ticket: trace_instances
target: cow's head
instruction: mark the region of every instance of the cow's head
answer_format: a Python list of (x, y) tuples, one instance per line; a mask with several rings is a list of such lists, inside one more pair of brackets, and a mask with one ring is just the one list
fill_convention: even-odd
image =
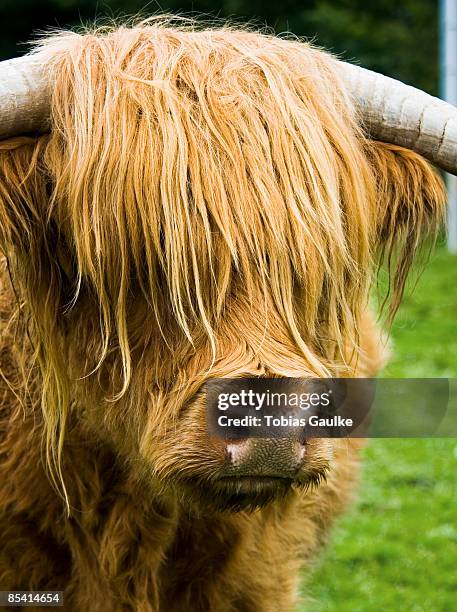
[[(352, 69), (305, 43), (227, 29), (201, 31), (150, 24), (85, 35), (68, 34), (52, 37), (32, 59), (51, 96), (46, 134), (11, 138), (0, 143), (0, 238), (19, 299), (24, 302), (31, 341), (42, 372), (44, 390), (42, 405), (50, 459), (58, 457), (68, 421), (81, 420), (112, 446), (152, 490), (184, 494), (186, 499), (220, 508), (256, 507), (297, 483), (304, 486), (319, 482), (330, 471), (337, 442), (326, 440), (244, 440), (229, 444), (208, 436), (202, 387), (211, 377), (316, 377), (373, 374), (380, 356), (376, 333), (365, 312), (379, 252), (390, 261), (397, 248), (391, 286), (392, 311), (397, 307), (412, 258), (422, 238), (442, 220), (443, 193), (439, 179), (422, 157), (410, 150), (366, 139), (359, 126), (360, 111), (367, 107), (373, 133), (382, 128), (368, 99), (353, 98)], [(40, 89), (37, 116), (47, 95)]]

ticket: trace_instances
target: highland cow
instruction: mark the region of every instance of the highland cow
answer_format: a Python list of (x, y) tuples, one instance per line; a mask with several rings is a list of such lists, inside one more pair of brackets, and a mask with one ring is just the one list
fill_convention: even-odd
[[(131, 27), (51, 35), (30, 55), (4, 69), (16, 77), (3, 80), (0, 105), (6, 104), (0, 146), (1, 345), (0, 414), (0, 589), (64, 590), (65, 610), (122, 611), (195, 610), (221, 612), (292, 610), (298, 601), (299, 569), (310, 563), (351, 495), (357, 476), (359, 442), (345, 439), (243, 440), (228, 444), (207, 434), (203, 386), (212, 377), (374, 377), (384, 363), (384, 342), (367, 302), (379, 262), (386, 261), (390, 273), (389, 318), (393, 316), (401, 298), (408, 270), (424, 238), (433, 236), (442, 221), (444, 194), (439, 177), (420, 154), (448, 169), (455, 169), (449, 151), (449, 114), (457, 111), (404, 85), (347, 65), (306, 43), (228, 27), (209, 29), (154, 20)], [(29, 102), (16, 92), (5, 98), (6, 88), (29, 87)], [(401, 109), (382, 98), (381, 91), (398, 100), (407, 97)], [(434, 115), (422, 134), (428, 110)]]

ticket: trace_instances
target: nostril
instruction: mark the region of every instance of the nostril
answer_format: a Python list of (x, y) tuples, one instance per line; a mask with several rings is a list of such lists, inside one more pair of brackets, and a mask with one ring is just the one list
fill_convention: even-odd
[(305, 447), (308, 441), (307, 431), (305, 429), (298, 438), (298, 443), (301, 445), (299, 446)]
[(226, 448), (228, 461), (233, 465), (237, 465), (241, 463), (248, 453), (249, 439), (242, 439), (240, 440), (234, 440), (228, 443)]
[(298, 470), (301, 465), (304, 459), (306, 452), (306, 439), (297, 444), (297, 452), (296, 450), (297, 455), (298, 465)]

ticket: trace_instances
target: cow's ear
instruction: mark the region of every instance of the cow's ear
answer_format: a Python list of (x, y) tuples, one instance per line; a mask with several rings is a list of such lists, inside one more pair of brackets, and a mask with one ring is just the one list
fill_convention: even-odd
[(46, 168), (45, 159), (49, 136), (42, 136), (38, 138), (21, 137), (0, 142), (0, 251), (7, 259), (12, 279), (17, 289), (22, 288), (31, 304), (35, 304), (37, 312), (42, 306), (40, 300), (45, 304), (49, 302), (50, 295), (54, 296), (56, 305), (66, 302), (73, 277), (72, 270), (72, 261), (66, 243), (52, 212), (52, 181)]
[(46, 139), (46, 136), (38, 139), (21, 137), (0, 142), (0, 249), (7, 256), (20, 256), (28, 253), (32, 255), (37, 241), (41, 239), (40, 234), (44, 232), (46, 201), (46, 183), (41, 161)]
[(379, 258), (379, 265), (387, 267), (389, 274), (389, 319), (391, 320), (399, 305), (410, 269), (422, 247), (427, 253), (433, 245), (444, 218), (446, 196), (443, 182), (439, 174), (420, 156), (410, 150), (394, 145), (371, 141), (367, 145), (368, 155), (375, 175), (376, 189), (374, 216), (374, 248)]

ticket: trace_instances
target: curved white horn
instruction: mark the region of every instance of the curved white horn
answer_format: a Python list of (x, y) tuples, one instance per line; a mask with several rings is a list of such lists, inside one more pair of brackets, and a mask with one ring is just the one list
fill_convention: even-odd
[(345, 62), (339, 62), (343, 72), (343, 79), (355, 103), (362, 125), (371, 138), (403, 146), (417, 152), (444, 170), (457, 175), (457, 108), (422, 91), (391, 78)]
[(0, 62), (0, 139), (20, 134), (45, 130), (48, 124), (50, 109), (50, 93), (47, 78), (43, 67), (44, 63), (41, 53), (37, 53), (14, 59)]

